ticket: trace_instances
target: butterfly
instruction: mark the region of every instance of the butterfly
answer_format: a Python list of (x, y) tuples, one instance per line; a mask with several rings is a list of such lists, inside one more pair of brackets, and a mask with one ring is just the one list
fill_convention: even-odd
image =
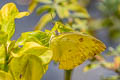
[(105, 50), (106, 48), (106, 47), (103, 42), (102, 42), (94, 37), (91, 36), (87, 34), (85, 34), (78, 32), (73, 32), (69, 33), (65, 33), (57, 36), (52, 39), (50, 43), (50, 48), (52, 49), (53, 53), (53, 60), (57, 62), (59, 62), (59, 68), (62, 69), (68, 70), (72, 69), (81, 64), (88, 59), (93, 57), (98, 54), (99, 54)]

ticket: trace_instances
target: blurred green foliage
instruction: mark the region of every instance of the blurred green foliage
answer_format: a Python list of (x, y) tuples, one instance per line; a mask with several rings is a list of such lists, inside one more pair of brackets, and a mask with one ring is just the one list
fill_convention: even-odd
[[(82, 6), (80, 6), (79, 2), (76, 0), (43, 0), (45, 1), (41, 0), (32, 0), (31, 5), (30, 3), (28, 10), (29, 8), (30, 13), (31, 12), (34, 10), (38, 3), (42, 3), (44, 5), (39, 6), (37, 9), (37, 14), (42, 15), (40, 14), (44, 14), (40, 19), (38, 23), (35, 27), (35, 30), (39, 30), (43, 29), (43, 26), (44, 28), (46, 24), (51, 21), (53, 22), (53, 20), (57, 18), (57, 20), (62, 22), (68, 26), (73, 27), (73, 29), (83, 30), (83, 31), (87, 28), (86, 24), (87, 26), (87, 22), (90, 17), (88, 13), (84, 7)], [(66, 20), (65, 22), (62, 20)]]
[(90, 26), (94, 27), (96, 29), (106, 28), (108, 30), (110, 39), (115, 40), (115, 39), (119, 39), (120, 35), (120, 26), (119, 28), (120, 22), (119, 24), (120, 20), (120, 0), (100, 0), (99, 3), (99, 5), (97, 6), (100, 11), (101, 11), (101, 15), (102, 15), (100, 18), (91, 20)]

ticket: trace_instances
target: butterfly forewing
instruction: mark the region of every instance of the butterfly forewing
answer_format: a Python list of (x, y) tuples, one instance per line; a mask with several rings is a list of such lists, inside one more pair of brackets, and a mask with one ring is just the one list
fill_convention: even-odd
[(51, 47), (53, 51), (53, 60), (57, 61), (57, 63), (58, 61), (60, 65), (59, 66), (60, 69), (65, 69), (67, 70), (72, 69), (81, 64), (86, 60), (90, 58), (95, 56), (96, 54), (100, 54), (101, 52), (105, 50), (106, 47), (105, 46), (100, 40), (98, 40), (95, 38), (89, 35), (84, 34), (80, 33), (65, 33), (67, 34), (62, 34), (57, 37), (54, 38), (51, 42)]

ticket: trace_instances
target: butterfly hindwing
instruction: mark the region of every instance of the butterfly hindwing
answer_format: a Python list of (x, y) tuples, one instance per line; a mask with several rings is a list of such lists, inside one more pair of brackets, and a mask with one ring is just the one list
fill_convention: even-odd
[(51, 42), (51, 47), (53, 51), (53, 60), (57, 61), (57, 63), (58, 61), (60, 65), (59, 66), (60, 69), (65, 69), (67, 70), (72, 69), (77, 66), (81, 64), (86, 60), (92, 57), (94, 57), (94, 55), (99, 54), (103, 51), (104, 51), (106, 47), (105, 46), (100, 40), (98, 40), (95, 38), (89, 35), (84, 34), (80, 33), (65, 33), (67, 34), (62, 34), (57, 37), (54, 38)]

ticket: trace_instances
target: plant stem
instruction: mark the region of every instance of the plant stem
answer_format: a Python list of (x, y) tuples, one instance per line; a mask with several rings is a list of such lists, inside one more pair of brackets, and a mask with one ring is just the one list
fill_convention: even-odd
[(71, 80), (71, 78), (72, 70), (65, 70), (65, 80)]
[(8, 72), (8, 64), (9, 56), (6, 44), (4, 44), (5, 52), (5, 57), (4, 70), (6, 72)]

